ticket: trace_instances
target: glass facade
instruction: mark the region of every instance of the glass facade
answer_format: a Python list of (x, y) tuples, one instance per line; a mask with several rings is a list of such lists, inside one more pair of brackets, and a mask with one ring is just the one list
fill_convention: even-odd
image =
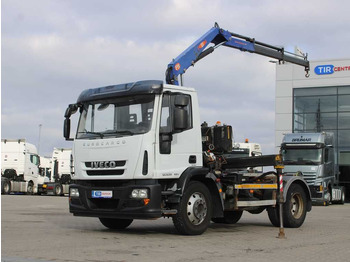
[(338, 86), (336, 87), (299, 88), (293, 89), (293, 132), (319, 132), (324, 131), (333, 132), (335, 136), (335, 148), (338, 153), (339, 164), (350, 166), (350, 86)]

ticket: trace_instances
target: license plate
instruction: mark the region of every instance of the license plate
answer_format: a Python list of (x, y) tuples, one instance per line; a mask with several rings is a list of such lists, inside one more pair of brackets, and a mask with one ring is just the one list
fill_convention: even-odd
[(103, 191), (93, 190), (92, 193), (92, 198), (112, 198), (113, 194), (113, 192), (111, 191)]

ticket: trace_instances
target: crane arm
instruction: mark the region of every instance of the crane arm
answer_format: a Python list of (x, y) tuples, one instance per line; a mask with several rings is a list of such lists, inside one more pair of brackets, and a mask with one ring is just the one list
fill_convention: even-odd
[[(305, 67), (306, 75), (308, 77), (309, 67), (309, 62), (306, 55), (298, 55), (284, 51), (284, 48), (274, 46), (257, 41), (253, 38), (251, 38), (230, 32), (219, 27), (217, 23), (213, 27), (184, 51), (170, 63), (168, 65), (166, 72), (166, 83), (169, 84), (179, 85), (179, 81), (178, 77), (183, 75), (190, 66), (192, 66), (201, 59), (213, 52), (217, 48), (221, 46), (229, 47), (252, 53), (254, 53), (276, 59), (280, 62), (288, 62)], [(208, 44), (214, 44), (211, 46)]]

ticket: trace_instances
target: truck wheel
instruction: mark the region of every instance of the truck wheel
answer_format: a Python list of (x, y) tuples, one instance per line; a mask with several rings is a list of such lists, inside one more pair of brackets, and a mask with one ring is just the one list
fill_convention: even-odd
[(27, 188), (27, 194), (29, 195), (33, 195), (34, 193), (34, 186), (32, 182), (29, 182)]
[(277, 203), (276, 206), (277, 207), (267, 207), (267, 211), (269, 219), (273, 226), (274, 225), (275, 227), (279, 227), (280, 225), (279, 212), (279, 208)]
[(61, 185), (57, 184), (58, 185), (55, 185), (54, 191), (54, 195), (59, 196), (62, 194), (62, 189)]
[[(292, 184), (289, 189), (287, 195), (285, 203), (283, 205), (283, 218), (284, 226), (290, 228), (296, 228), (300, 227), (303, 223), (305, 219), (306, 215), (306, 209), (307, 201), (305, 192), (301, 186), (297, 184)], [(268, 216), (271, 222), (274, 226), (278, 227), (280, 226), (279, 211), (279, 207), (277, 203), (276, 207), (267, 207)]]
[(212, 218), (212, 221), (215, 223), (232, 224), (233, 224), (237, 223), (240, 219), (243, 213), (243, 211), (225, 211), (224, 213), (224, 217), (220, 218)]
[(121, 230), (127, 228), (133, 221), (133, 219), (124, 219), (106, 218), (99, 218), (100, 222), (106, 227), (113, 230)]
[(11, 190), (11, 185), (10, 181), (4, 181), (2, 184), (2, 193), (5, 194), (10, 194)]
[(181, 201), (177, 206), (177, 214), (173, 218), (173, 222), (175, 227), (179, 233), (186, 235), (197, 235), (201, 234), (206, 230), (209, 225), (211, 218), (212, 207), (211, 200), (211, 196), (209, 191), (207, 187), (201, 182), (194, 181), (189, 183), (188, 187), (186, 189)]
[(305, 219), (306, 215), (306, 208), (307, 202), (306, 195), (303, 189), (300, 185), (296, 184), (292, 184), (289, 189), (287, 194), (286, 201), (283, 208), (284, 214), (284, 223), (286, 227), (295, 228), (296, 228), (300, 227), (303, 223)]

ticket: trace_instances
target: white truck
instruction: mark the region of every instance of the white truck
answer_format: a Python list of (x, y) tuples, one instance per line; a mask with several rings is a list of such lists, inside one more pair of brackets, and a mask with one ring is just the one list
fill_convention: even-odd
[(1, 165), (2, 181), (1, 179), (2, 187), (2, 194), (8, 194), (12, 192), (17, 193), (28, 193), (26, 194), (42, 193), (42, 185), (45, 181), (45, 177), (40, 168), (40, 157), (38, 156), (36, 147), (28, 142), (24, 139), (1, 139)]
[[(212, 221), (216, 223), (236, 223), (242, 215), (243, 211), (259, 212), (266, 209), (273, 226), (300, 227), (303, 223), (307, 212), (311, 210), (311, 200), (309, 188), (301, 176), (281, 176), (283, 167), (280, 156), (271, 155), (242, 158), (235, 158), (222, 156), (232, 151), (232, 127), (227, 125), (219, 126), (201, 126), (197, 92), (193, 88), (178, 86), (183, 74), (188, 68), (220, 46), (226, 46), (275, 58), (281, 62), (286, 61), (301, 65), (308, 71), (309, 63), (305, 57), (296, 57), (286, 53), (284, 49), (259, 42), (254, 39), (234, 34), (220, 28), (216, 25), (170, 63), (166, 72), (166, 84), (156, 80), (134, 82), (91, 89), (83, 91), (74, 104), (69, 105), (65, 113), (64, 136), (67, 140), (73, 140), (74, 173), (72, 178), (75, 182), (70, 185), (69, 202), (70, 212), (77, 216), (98, 217), (103, 225), (112, 229), (123, 229), (129, 226), (134, 219), (153, 219), (163, 217), (172, 217), (175, 227), (180, 233), (193, 235), (203, 233)], [(259, 176), (235, 172), (238, 168), (274, 166), (277, 171), (264, 173)], [(80, 115), (78, 127), (74, 139), (70, 138), (70, 116), (78, 111)], [(205, 49), (211, 43), (215, 45)]]
[[(250, 143), (248, 139), (246, 139), (244, 143), (242, 142), (237, 142), (233, 144), (232, 154), (234, 154), (234, 156), (240, 157), (244, 157), (261, 156), (262, 154), (261, 145), (257, 143)], [(263, 167), (257, 167), (249, 168), (248, 166), (247, 170), (250, 172), (263, 172)]]
[(310, 188), (312, 198), (312, 202), (316, 205), (328, 205), (330, 202), (344, 204), (345, 200), (345, 187), (339, 183), (339, 178), (340, 174), (334, 147), (334, 134), (329, 132), (321, 132), (319, 133), (295, 133), (285, 134), (281, 146), (284, 165), (284, 172), (291, 175), (299, 173), (304, 177)]
[(46, 189), (46, 193), (60, 196), (66, 194), (68, 194), (69, 190), (69, 185), (71, 182), (71, 174), (73, 165), (72, 154), (71, 155), (72, 150), (68, 148), (54, 148), (52, 155), (51, 162), (50, 160), (51, 165), (51, 169), (50, 178), (49, 182), (47, 182), (42, 186)]

